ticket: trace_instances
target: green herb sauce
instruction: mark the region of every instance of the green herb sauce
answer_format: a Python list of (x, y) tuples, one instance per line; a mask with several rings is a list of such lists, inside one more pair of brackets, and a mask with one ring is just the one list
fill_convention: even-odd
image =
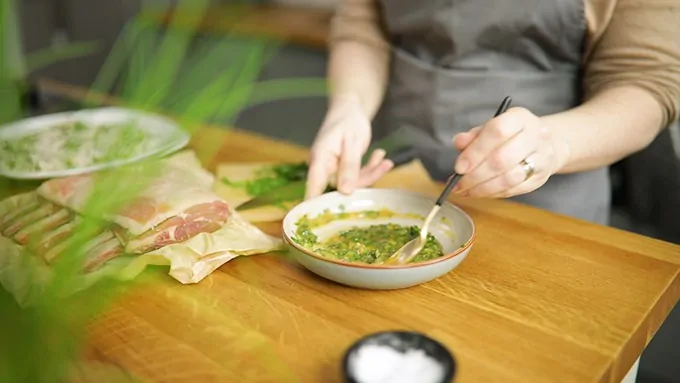
[[(296, 235), (292, 240), (298, 244), (322, 256), (346, 262), (373, 264), (383, 262), (402, 246), (419, 235), (420, 231), (419, 226), (405, 226), (394, 224), (381, 224), (364, 227), (355, 227), (341, 232), (325, 241), (319, 242), (312, 229), (337, 219), (358, 218), (388, 218), (398, 215), (387, 210), (375, 210), (371, 211), (332, 213), (328, 211), (313, 219), (305, 216), (298, 221)], [(432, 234), (428, 234), (428, 238), (424, 248), (410, 263), (422, 262), (438, 258), (444, 255), (442, 246)]]

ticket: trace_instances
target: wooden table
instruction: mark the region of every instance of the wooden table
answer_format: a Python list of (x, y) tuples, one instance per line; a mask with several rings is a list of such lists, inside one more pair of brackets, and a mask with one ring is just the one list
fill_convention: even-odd
[[(167, 275), (128, 293), (88, 328), (92, 356), (107, 365), (118, 365), (135, 375), (157, 382), (320, 382), (340, 382), (339, 359), (350, 344), (363, 335), (387, 329), (413, 329), (438, 338), (453, 351), (460, 365), (456, 382), (620, 382), (680, 297), (680, 246), (576, 220), (507, 201), (452, 198), (475, 219), (478, 237), (467, 260), (451, 273), (427, 284), (404, 290), (388, 292), (366, 291), (340, 286), (313, 275), (280, 254), (245, 256), (229, 262), (197, 285), (181, 285)], [(235, 130), (204, 126), (193, 138), (192, 145), (205, 165), (212, 170), (222, 161), (298, 161), (307, 157), (306, 149)], [(375, 186), (410, 189), (436, 196), (443, 186), (432, 182), (417, 163), (395, 169)], [(51, 82), (42, 82), (42, 90), (77, 100), (84, 96), (84, 90)], [(261, 226), (271, 234), (281, 233), (278, 223)], [(24, 191), (27, 185), (10, 183), (5, 191)], [(101, 101), (116, 104), (112, 97)]]
[[(341, 286), (313, 275), (281, 255), (256, 255), (232, 260), (197, 285), (181, 285), (169, 277), (126, 294), (89, 329), (91, 343), (100, 359), (157, 382), (340, 382), (340, 358), (351, 343), (368, 333), (388, 329), (412, 329), (431, 335), (444, 343), (454, 352), (460, 366), (456, 382), (620, 382), (680, 297), (680, 247), (614, 229), (593, 225), (506, 201), (452, 199), (472, 216), (477, 226), (477, 240), (467, 260), (459, 268), (437, 280), (410, 289), (388, 292), (365, 291)], [(240, 132), (205, 127), (197, 133), (192, 144), (208, 168), (225, 161), (299, 160), (307, 157), (305, 149)], [(435, 196), (442, 187), (430, 181), (418, 164), (398, 168), (376, 186), (417, 190)], [(280, 233), (278, 223), (262, 227), (270, 233)]]

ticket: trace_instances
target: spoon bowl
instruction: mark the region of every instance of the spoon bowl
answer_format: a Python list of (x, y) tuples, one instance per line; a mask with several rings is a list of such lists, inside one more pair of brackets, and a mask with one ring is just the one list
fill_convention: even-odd
[(404, 264), (408, 263), (422, 251), (427, 241), (427, 236), (428, 238), (430, 224), (441, 208), (441, 204), (436, 204), (427, 217), (420, 231), (419, 236), (408, 242), (399, 249), (389, 258), (383, 263), (388, 264)]

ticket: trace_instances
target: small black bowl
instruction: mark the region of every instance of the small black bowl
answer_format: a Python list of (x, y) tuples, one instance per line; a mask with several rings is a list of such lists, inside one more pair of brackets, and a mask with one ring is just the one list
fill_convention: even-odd
[(412, 349), (421, 349), (429, 356), (437, 360), (441, 365), (444, 371), (444, 375), (440, 383), (449, 383), (453, 382), (455, 376), (457, 364), (453, 355), (443, 344), (423, 334), (410, 331), (384, 331), (365, 336), (353, 344), (346, 352), (343, 358), (342, 365), (342, 369), (346, 383), (362, 383), (357, 381), (350, 367), (350, 361), (353, 355), (364, 345), (371, 344), (387, 345), (401, 352), (405, 352)]

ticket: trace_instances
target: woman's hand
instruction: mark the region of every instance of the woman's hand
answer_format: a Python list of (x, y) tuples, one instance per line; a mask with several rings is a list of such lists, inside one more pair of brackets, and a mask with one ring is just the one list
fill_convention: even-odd
[(464, 175), (454, 189), (454, 193), (480, 198), (505, 198), (528, 193), (540, 187), (558, 170), (565, 164), (569, 155), (569, 148), (566, 142), (558, 141), (545, 126), (541, 125), (541, 119), (526, 109), (522, 108), (512, 108), (503, 114), (478, 127), (454, 137), (454, 145), (461, 153), (455, 165), (455, 172)]
[(321, 195), (329, 183), (337, 185), (338, 191), (347, 194), (352, 193), (355, 189), (370, 186), (393, 167), (393, 163), (385, 158), (385, 150), (375, 150), (366, 165), (361, 167), (362, 158), (369, 146), (371, 138), (371, 127), (370, 122), (358, 102), (347, 100), (331, 109), (316, 137), (311, 149), (305, 199)]

